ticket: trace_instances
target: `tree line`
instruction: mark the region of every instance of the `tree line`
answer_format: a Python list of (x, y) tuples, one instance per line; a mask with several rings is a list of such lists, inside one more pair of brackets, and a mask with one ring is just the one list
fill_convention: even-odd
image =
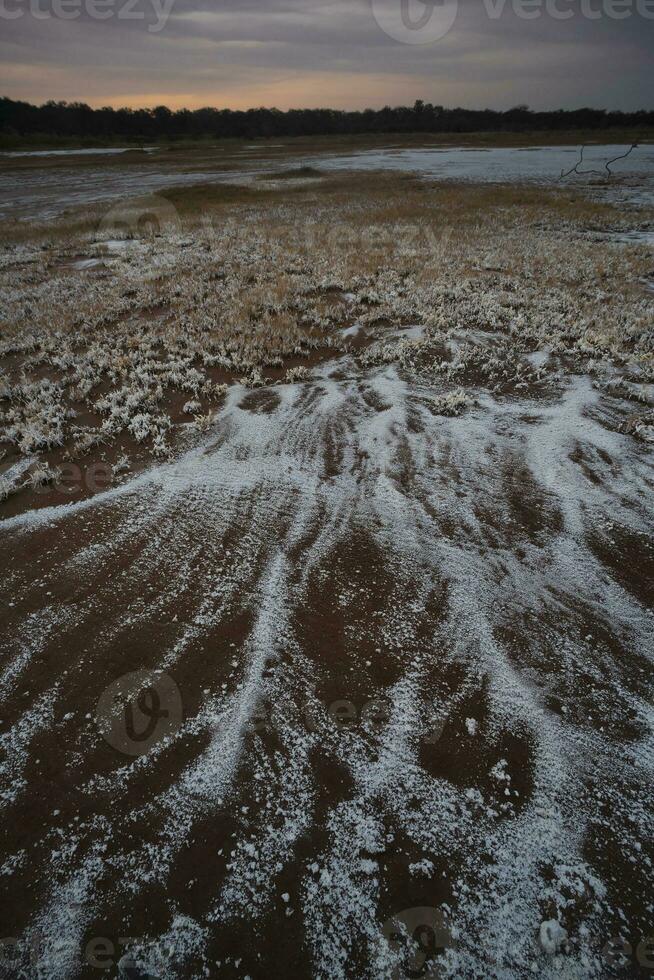
[(534, 111), (523, 105), (505, 111), (447, 108), (418, 100), (414, 105), (350, 111), (327, 109), (295, 109), (255, 108), (244, 111), (214, 108), (172, 110), (164, 106), (148, 109), (115, 108), (107, 107), (94, 109), (81, 102), (49, 101), (40, 106), (0, 97), (0, 138), (5, 145), (13, 141), (122, 140), (133, 142), (165, 140), (243, 138), (247, 139), (340, 134), (509, 132), (654, 128), (654, 111), (626, 112), (587, 108), (572, 110)]

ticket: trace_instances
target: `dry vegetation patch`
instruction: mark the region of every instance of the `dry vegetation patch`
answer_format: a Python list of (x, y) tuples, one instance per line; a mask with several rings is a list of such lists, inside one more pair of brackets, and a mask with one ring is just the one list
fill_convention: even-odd
[[(394, 361), (436, 387), (437, 402), (447, 411), (461, 411), (480, 385), (498, 393), (535, 391), (567, 370), (586, 371), (641, 405), (628, 431), (649, 441), (654, 359), (652, 296), (642, 284), (653, 276), (651, 254), (645, 246), (598, 241), (590, 232), (611, 232), (649, 225), (651, 214), (625, 214), (571, 191), (511, 186), (437, 185), (402, 176), (345, 175), (252, 188), (218, 185), (174, 189), (165, 196), (179, 218), (174, 228), (151, 229), (143, 238), (108, 243), (94, 220), (73, 215), (69, 223), (26, 235), (24, 229), (0, 254), (2, 293), (0, 357), (1, 440), (5, 471), (3, 497), (43, 476), (39, 467), (106, 453), (120, 444), (122, 462), (138, 445), (164, 457), (174, 452), (180, 434), (205, 429), (228, 386), (239, 382), (249, 387), (307, 381), (310, 367), (356, 345), (361, 368)], [(421, 335), (398, 339), (386, 329), (404, 324), (421, 325)], [(356, 323), (365, 328), (365, 344), (352, 345), (341, 330)]]

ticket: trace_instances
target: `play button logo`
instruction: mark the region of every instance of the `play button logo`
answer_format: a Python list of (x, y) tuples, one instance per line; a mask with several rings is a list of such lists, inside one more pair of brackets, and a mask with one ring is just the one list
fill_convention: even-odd
[(443, 38), (452, 28), (456, 20), (458, 12), (458, 0), (372, 0), (372, 12), (379, 26), (390, 38), (402, 43), (415, 45), (432, 43)]

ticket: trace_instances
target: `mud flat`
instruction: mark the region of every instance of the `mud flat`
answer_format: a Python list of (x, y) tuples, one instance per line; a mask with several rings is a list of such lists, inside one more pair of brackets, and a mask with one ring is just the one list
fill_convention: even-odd
[(636, 977), (651, 967), (654, 716), (652, 711), (654, 355), (651, 248), (645, 236), (654, 216), (591, 199), (583, 189), (439, 184), (405, 175), (333, 174), (223, 193), (180, 187), (144, 210), (140, 233), (120, 243), (103, 215), (23, 231), (3, 251), (2, 425), (4, 520), (0, 525), (4, 622), (0, 671), (0, 798), (6, 968), (19, 977), (95, 976), (98, 966), (123, 975), (167, 977)]
[(562, 173), (568, 173), (566, 183), (623, 204), (654, 207), (654, 142), (643, 142), (630, 152), (627, 136), (622, 143), (596, 143), (585, 146), (579, 172), (569, 173), (580, 160), (580, 135), (570, 145), (544, 142), (533, 146), (526, 136), (524, 145), (480, 145), (480, 137), (445, 143), (399, 137), (395, 144), (380, 146), (363, 137), (346, 140), (289, 140), (279, 145), (263, 141), (253, 146), (234, 142), (190, 148), (176, 147), (115, 148), (74, 150), (0, 152), (0, 220), (36, 221), (60, 218), (72, 210), (111, 201), (120, 202), (131, 196), (161, 193), (172, 187), (201, 188), (208, 184), (256, 186), (258, 180), (313, 167), (329, 172), (361, 172), (373, 178), (375, 173), (413, 174), (428, 180), (532, 184), (552, 188), (560, 183)]

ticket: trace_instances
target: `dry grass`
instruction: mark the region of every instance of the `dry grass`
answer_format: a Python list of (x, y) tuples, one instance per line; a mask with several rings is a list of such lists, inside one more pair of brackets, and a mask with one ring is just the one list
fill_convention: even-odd
[[(256, 146), (282, 159), (288, 155), (328, 152), (349, 152), (388, 146), (412, 148), (426, 146), (438, 147), (455, 145), (474, 148), (574, 145), (601, 143), (629, 144), (633, 142), (645, 143), (654, 141), (654, 132), (647, 126), (598, 130), (583, 130), (516, 132), (420, 133), (339, 134), (335, 135), (211, 140), (180, 140), (173, 143), (144, 141), (154, 152), (147, 154), (148, 159), (173, 158), (185, 161), (190, 153), (192, 161), (202, 155), (208, 159), (218, 159), (241, 155)], [(49, 144), (16, 140), (10, 145), (6, 140), (3, 149), (43, 150), (51, 148)], [(145, 155), (141, 146), (133, 146), (128, 153), (120, 156), (119, 161), (129, 158), (142, 164)], [(103, 148), (110, 146), (125, 147), (129, 144), (124, 140), (104, 140), (84, 143), (85, 148), (93, 145)], [(75, 150), (79, 145), (74, 141), (59, 141), (56, 148)], [(1, 163), (9, 165), (26, 165), (24, 158), (11, 158)], [(88, 157), (68, 157), (81, 167), (89, 163)]]
[[(0, 276), (3, 294), (0, 391), (4, 448), (10, 463), (30, 453), (56, 464), (126, 439), (164, 455), (173, 451), (180, 426), (196, 416), (196, 428), (206, 428), (226, 385), (240, 381), (252, 388), (277, 381), (306, 380), (303, 364), (344, 347), (339, 328), (352, 323), (421, 323), (427, 330), (421, 342), (377, 343), (361, 356), (368, 365), (395, 361), (429, 379), (506, 388), (542, 380), (526, 363), (524, 355), (545, 345), (582, 369), (638, 371), (637, 383), (653, 380), (652, 303), (641, 283), (651, 272), (651, 257), (644, 247), (625, 247), (595, 240), (588, 232), (633, 227), (634, 218), (568, 190), (424, 183), (409, 177), (344, 174), (305, 185), (237, 187), (222, 185), (175, 189), (165, 194), (179, 216), (180, 227), (128, 243), (123, 252), (104, 248), (90, 219), (58, 223), (58, 239), (45, 240), (39, 228), (16, 237), (1, 255)], [(455, 359), (442, 363), (442, 340), (456, 330), (470, 338)], [(477, 331), (496, 334), (499, 346), (491, 353), (474, 339)], [(76, 267), (81, 255), (99, 260), (89, 268)]]

